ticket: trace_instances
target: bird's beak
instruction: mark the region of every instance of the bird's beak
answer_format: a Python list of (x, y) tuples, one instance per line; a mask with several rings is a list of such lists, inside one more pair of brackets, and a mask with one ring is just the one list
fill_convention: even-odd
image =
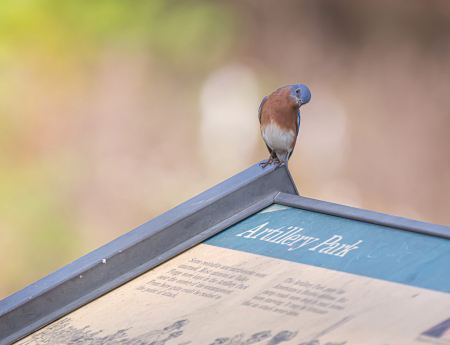
[(298, 100), (298, 105), (300, 108), (302, 104), (303, 104), (301, 100)]

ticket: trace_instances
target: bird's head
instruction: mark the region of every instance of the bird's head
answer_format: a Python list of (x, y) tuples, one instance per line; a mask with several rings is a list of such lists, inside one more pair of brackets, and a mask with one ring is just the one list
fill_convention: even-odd
[(308, 103), (311, 99), (311, 95), (310, 91), (308, 87), (302, 84), (294, 84), (296, 85), (291, 85), (290, 88), (291, 94), (290, 92), (291, 98), (292, 98), (297, 102), (299, 107), (304, 104)]

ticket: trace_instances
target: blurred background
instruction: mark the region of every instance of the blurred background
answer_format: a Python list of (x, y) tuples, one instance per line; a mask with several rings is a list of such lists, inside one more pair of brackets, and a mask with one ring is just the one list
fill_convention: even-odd
[(127, 0), (21, 0), (0, 2), (0, 299), (44, 276), (263, 159), (269, 155), (259, 133), (257, 110), (261, 99), (279, 87), (296, 83), (306, 84), (312, 91), (312, 101), (302, 109), (302, 122), (298, 144), (289, 166), (300, 193), (304, 196), (450, 226), (450, 4), (447, 0), (357, 1), (239, 0), (217, 1)]

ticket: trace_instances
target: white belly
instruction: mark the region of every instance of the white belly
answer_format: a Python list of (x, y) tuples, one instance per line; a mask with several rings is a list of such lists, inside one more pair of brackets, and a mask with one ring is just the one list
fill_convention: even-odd
[(295, 139), (295, 135), (294, 131), (287, 131), (283, 130), (278, 126), (273, 123), (264, 127), (263, 127), (261, 131), (263, 139), (270, 148), (278, 153), (291, 151), (290, 147), (293, 143)]

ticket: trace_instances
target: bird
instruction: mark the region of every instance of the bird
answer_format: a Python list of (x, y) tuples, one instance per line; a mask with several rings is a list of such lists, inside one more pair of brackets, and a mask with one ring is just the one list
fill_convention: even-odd
[(276, 167), (283, 165), (288, 165), (288, 161), (292, 154), (297, 140), (300, 124), (300, 107), (310, 101), (311, 97), (311, 93), (308, 87), (302, 84), (295, 84), (282, 87), (278, 89), (268, 96), (264, 97), (259, 107), (258, 115), (262, 137), (270, 154), (269, 159), (260, 165), (264, 168), (272, 163), (276, 163)]

